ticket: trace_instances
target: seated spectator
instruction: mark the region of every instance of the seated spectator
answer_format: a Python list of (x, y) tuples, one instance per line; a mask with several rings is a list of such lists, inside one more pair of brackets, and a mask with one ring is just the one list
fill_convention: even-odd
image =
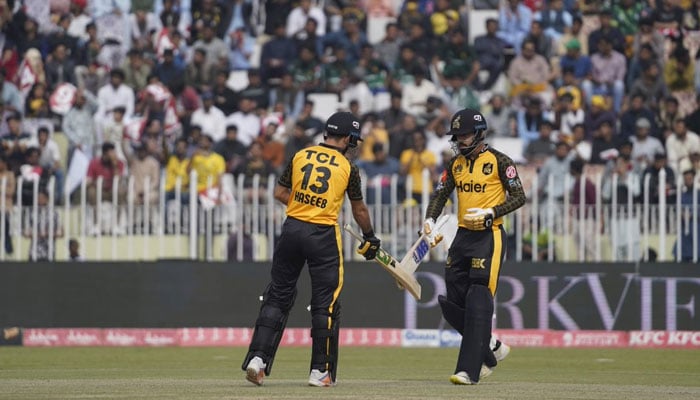
[(199, 200), (202, 204), (202, 196), (217, 203), (221, 196), (221, 179), (225, 171), (225, 162), (222, 156), (212, 151), (213, 141), (211, 137), (207, 135), (202, 135), (199, 141), (199, 146), (192, 157), (188, 167), (188, 173), (194, 170), (197, 174), (197, 191), (200, 196)]
[[(249, 201), (256, 197), (262, 202), (266, 202), (268, 198), (266, 192), (269, 176), (275, 171), (264, 158), (263, 153), (263, 145), (257, 141), (251, 144), (248, 151), (248, 155), (244, 162), (240, 163), (234, 172), (236, 178), (243, 174), (245, 193), (245, 198)], [(254, 187), (253, 182), (255, 175), (259, 175), (259, 186)]]
[(592, 149), (590, 161), (591, 164), (598, 164), (602, 165), (607, 163), (607, 162), (618, 154), (617, 149), (620, 140), (625, 140), (616, 136), (614, 128), (609, 121), (603, 121), (599, 126), (592, 142)]
[(158, 203), (159, 197), (160, 164), (156, 159), (149, 155), (146, 146), (140, 142), (135, 142), (132, 144), (135, 156), (130, 159), (129, 172), (130, 176), (134, 178), (134, 200), (136, 205), (148, 204), (153, 205)]
[(260, 70), (256, 69), (248, 69), (248, 85), (239, 92), (239, 96), (248, 98), (253, 100), (257, 109), (267, 110), (269, 106), (270, 94), (268, 85), (261, 78)]
[(352, 64), (347, 60), (345, 47), (339, 46), (333, 48), (333, 54), (334, 60), (331, 62), (321, 64), (321, 75), (320, 82), (321, 91), (339, 94), (347, 87), (352, 69)]
[(520, 52), (524, 38), (529, 32), (533, 18), (532, 11), (519, 0), (508, 0), (505, 6), (500, 7), (499, 14), (499, 27), (498, 36), (507, 42), (518, 53)]
[(557, 99), (557, 110), (559, 125), (559, 133), (566, 135), (572, 135), (575, 126), (582, 125), (585, 121), (585, 112), (581, 109), (576, 109), (573, 104), (573, 96), (567, 92)]
[(238, 96), (232, 89), (227, 86), (227, 81), (229, 77), (229, 73), (222, 71), (218, 71), (214, 77), (214, 82), (211, 91), (214, 96), (214, 106), (223, 112), (227, 116), (236, 111), (238, 106)]
[(189, 164), (191, 160), (187, 155), (188, 144), (186, 139), (180, 138), (176, 140), (173, 154), (169, 156), (165, 169), (165, 184), (164, 186), (166, 202), (178, 199), (177, 195), (179, 186), (179, 198), (180, 204), (185, 205), (189, 204)]
[(124, 72), (125, 77), (124, 82), (127, 86), (131, 87), (136, 93), (146, 87), (148, 77), (151, 73), (151, 66), (146, 62), (145, 62), (141, 51), (132, 48), (127, 54), (127, 58), (121, 67)]
[(642, 45), (639, 50), (630, 61), (627, 72), (626, 83), (626, 87), (631, 89), (637, 79), (642, 77), (645, 69), (651, 64), (656, 64), (659, 72), (663, 71), (663, 65), (659, 58), (655, 53), (651, 45), (647, 43)]
[(597, 41), (598, 45), (598, 52), (591, 57), (592, 68), (590, 80), (583, 80), (582, 86), (586, 99), (587, 104), (590, 105), (592, 96), (597, 95), (612, 96), (613, 100), (613, 109), (615, 113), (619, 112), (621, 108), (625, 89), (624, 81), (627, 61), (623, 54), (613, 50), (612, 43), (609, 38), (604, 36)]
[(97, 144), (100, 145), (104, 142), (109, 142), (115, 145), (115, 149), (118, 159), (127, 164), (127, 155), (131, 155), (131, 144), (129, 136), (126, 133), (126, 125), (124, 119), (125, 107), (119, 106), (113, 109), (106, 119), (102, 127), (102, 133), (100, 143)]
[(629, 107), (620, 117), (620, 136), (624, 138), (628, 138), (633, 135), (636, 129), (636, 122), (641, 118), (647, 119), (651, 124), (651, 129), (650, 133), (653, 137), (657, 135), (657, 128), (654, 113), (645, 104), (645, 96), (639, 93), (631, 95)]
[(568, 67), (562, 70), (562, 85), (557, 89), (556, 94), (559, 99), (565, 98), (563, 97), (567, 95), (571, 96), (571, 108), (574, 110), (583, 110), (583, 94), (580, 88), (580, 82), (576, 80), (574, 69)]
[(658, 110), (658, 114), (656, 118), (658, 122), (656, 132), (651, 131), (654, 136), (665, 142), (665, 141), (673, 132), (673, 127), (674, 123), (677, 119), (682, 117), (679, 107), (679, 101), (673, 96), (667, 96), (664, 100)]
[(21, 197), (21, 204), (24, 206), (31, 206), (33, 203), (34, 189), (35, 183), (40, 190), (48, 190), (48, 182), (50, 175), (47, 170), (43, 169), (39, 162), (40, 158), (40, 150), (36, 147), (30, 147), (25, 151), (24, 162), (20, 167), (19, 178), (22, 178)]
[(367, 86), (373, 95), (387, 91), (387, 79), (389, 74), (389, 70), (383, 60), (370, 43), (363, 45), (360, 59), (355, 69), (357, 71), (361, 74), (362, 79), (366, 82)]
[(287, 18), (285, 31), (287, 37), (292, 37), (300, 31), (304, 29), (306, 22), (309, 18), (313, 18), (317, 23), (316, 35), (319, 37), (323, 37), (326, 33), (326, 15), (321, 8), (315, 6), (311, 0), (301, 0), (296, 7), (292, 9)]
[(665, 39), (663, 35), (653, 27), (653, 20), (648, 17), (642, 17), (639, 22), (639, 31), (635, 34), (633, 44), (633, 52), (634, 58), (639, 58), (644, 47), (648, 47), (654, 58), (662, 58), (665, 53)]
[(645, 106), (652, 110), (656, 110), (658, 105), (670, 94), (662, 76), (660, 76), (660, 70), (658, 64), (654, 63), (650, 63), (645, 66), (641, 77), (635, 80), (629, 92), (630, 96), (642, 95), (645, 100)]
[(522, 52), (510, 64), (507, 75), (512, 87), (510, 95), (514, 98), (526, 93), (530, 96), (536, 95), (548, 104), (551, 100), (551, 88), (548, 83), (551, 77), (551, 72), (549, 64), (544, 57), (536, 53), (534, 42), (527, 40), (522, 43)]
[(676, 174), (682, 174), (681, 165), (684, 163), (690, 163), (690, 155), (696, 153), (700, 153), (700, 138), (697, 133), (689, 131), (683, 118), (679, 118), (674, 122), (673, 129), (673, 134), (668, 137), (665, 142), (665, 147), (667, 154), (668, 165), (673, 169)]
[(48, 118), (51, 114), (49, 107), (49, 94), (47, 93), (45, 84), (41, 83), (34, 84), (26, 97), (25, 103), (24, 114), (26, 118)]
[[(659, 204), (660, 196), (659, 188), (662, 188), (661, 193), (663, 193), (667, 204), (675, 204), (676, 188), (676, 182), (675, 175), (672, 169), (667, 165), (667, 161), (665, 153), (661, 152), (654, 154), (652, 161), (643, 172), (642, 179), (646, 180), (647, 174), (650, 178), (649, 185), (649, 202), (652, 204)], [(665, 185), (661, 186), (661, 180), (660, 173), (663, 169), (665, 173)]]
[[(412, 146), (401, 153), (400, 162), (400, 174), (412, 178), (412, 198), (419, 203), (422, 201), (422, 196), (424, 189), (429, 193), (432, 191), (432, 183), (436, 177), (436, 156), (426, 148), (426, 138), (423, 132), (417, 130), (412, 133)], [(427, 169), (429, 173), (429, 180), (425, 188), (423, 178), (423, 171)]]
[(656, 30), (664, 32), (668, 37), (679, 32), (683, 22), (683, 9), (677, 5), (675, 1), (669, 0), (661, 0), (653, 10), (651, 17), (654, 22), (654, 27)]
[(288, 164), (292, 159), (293, 157), (298, 151), (311, 145), (312, 143), (311, 137), (307, 135), (303, 125), (298, 122), (294, 124), (294, 126), (285, 146), (285, 160), (284, 165)]
[(290, 64), (296, 59), (297, 53), (296, 44), (292, 38), (287, 36), (285, 32), (285, 27), (283, 23), (279, 23), (274, 29), (274, 36), (262, 46), (260, 61), (260, 77), (263, 84), (268, 85), (276, 85), (282, 77), (283, 73), (286, 72)]
[(542, 27), (540, 21), (534, 20), (531, 25), (531, 28), (524, 40), (525, 41), (529, 40), (535, 43), (535, 49), (536, 53), (542, 56), (548, 60), (552, 58), (554, 53), (552, 38), (548, 36), (543, 32)]
[[(554, 153), (548, 157), (538, 171), (538, 191), (543, 201), (550, 197), (555, 201), (559, 201), (563, 200), (564, 194), (567, 190), (566, 183), (567, 181), (565, 177), (568, 174), (570, 162), (576, 157), (576, 153), (571, 151), (569, 144), (563, 141), (555, 143)], [(552, 183), (551, 188), (549, 182), (551, 178)]]
[(588, 41), (589, 54), (591, 57), (596, 53), (600, 52), (599, 41), (604, 38), (608, 41), (613, 50), (621, 54), (625, 54), (625, 38), (621, 31), (617, 27), (613, 26), (612, 12), (608, 9), (603, 9), (599, 14), (599, 29), (594, 30), (589, 34)]
[(228, 125), (226, 128), (226, 137), (215, 144), (214, 151), (222, 156), (226, 163), (226, 172), (231, 172), (236, 169), (236, 168), (244, 158), (247, 152), (246, 147), (241, 142), (237, 140), (238, 129), (236, 125)]
[(262, 134), (256, 141), (262, 145), (263, 151), (263, 158), (267, 164), (275, 171), (279, 171), (283, 166), (283, 162), (285, 161), (285, 151), (284, 144), (276, 139), (276, 133), (279, 126), (279, 122), (272, 118), (266, 118)]
[[(586, 79), (591, 79), (592, 65), (590, 58), (584, 55), (582, 55), (580, 50), (581, 45), (578, 39), (571, 39), (566, 45), (566, 53), (560, 60), (560, 70), (562, 73), (568, 69), (573, 70), (574, 80), (572, 83), (578, 86)], [(557, 85), (560, 86), (563, 84), (563, 80)]]
[(475, 38), (474, 43), (474, 51), (478, 59), (480, 70), (485, 72), (489, 75), (483, 80), (479, 77), (475, 87), (480, 90), (490, 90), (505, 70), (505, 54), (508, 44), (501, 38), (496, 35), (499, 29), (498, 20), (490, 18), (486, 20), (486, 33)]
[[(86, 179), (87, 181), (87, 199), (89, 204), (97, 205), (98, 193), (101, 193), (101, 198), (103, 202), (111, 202), (114, 180), (115, 176), (120, 180), (124, 178), (125, 164), (117, 158), (116, 152), (114, 144), (105, 141), (102, 146), (102, 155), (92, 159), (88, 167)], [(127, 190), (127, 186), (123, 182), (119, 182), (117, 197), (119, 204), (125, 204)], [(98, 179), (102, 177), (102, 182), (100, 187), (98, 187)]]
[(545, 6), (534, 15), (534, 20), (539, 22), (544, 33), (554, 41), (558, 40), (562, 35), (570, 31), (571, 27), (573, 24), (573, 17), (564, 7), (563, 0), (550, 0), (548, 6)]
[[(179, 94), (183, 89), (185, 82), (185, 67), (176, 62), (174, 53), (172, 49), (166, 49), (163, 54), (163, 60), (157, 64), (153, 71), (153, 73), (163, 85), (165, 85), (171, 93)], [(207, 71), (203, 66), (203, 72)]]
[(695, 68), (694, 62), (690, 57), (688, 50), (679, 45), (672, 53), (666, 63), (664, 69), (664, 79), (670, 91), (692, 91), (695, 87), (695, 78), (694, 74)]
[(536, 97), (530, 97), (525, 104), (525, 109), (522, 109), (517, 112), (517, 128), (518, 136), (523, 142), (525, 146), (531, 141), (539, 138), (540, 134), (540, 126), (545, 120), (543, 113), (542, 103), (540, 99)]
[(259, 137), (262, 124), (260, 118), (255, 111), (256, 104), (253, 99), (246, 97), (242, 97), (239, 101), (238, 110), (227, 117), (225, 121), (225, 125), (236, 125), (238, 128), (238, 140), (246, 147)]
[(399, 160), (389, 156), (384, 144), (380, 143), (375, 143), (372, 148), (372, 152), (374, 157), (372, 161), (362, 161), (358, 162), (358, 166), (367, 176), (367, 197), (366, 199), (369, 204), (375, 204), (376, 194), (379, 190), (383, 204), (390, 204), (391, 200), (391, 177), (399, 173), (400, 169)]
[(207, 22), (203, 23), (202, 31), (202, 36), (195, 41), (191, 48), (202, 48), (206, 51), (207, 61), (210, 65), (215, 65), (220, 54), (224, 54), (228, 60), (228, 47), (222, 39), (216, 36), (216, 28), (212, 20)]
[(66, 45), (62, 43), (57, 43), (52, 51), (51, 55), (47, 59), (45, 66), (46, 82), (48, 92), (52, 92), (60, 83), (67, 83), (76, 84), (75, 74), (74, 76), (75, 65), (70, 56), (70, 50), (66, 50)]
[(553, 124), (549, 121), (544, 120), (539, 127), (539, 137), (529, 142), (526, 147), (523, 155), (529, 164), (538, 167), (544, 164), (545, 160), (554, 153), (554, 144), (551, 139)]
[(205, 48), (194, 48), (193, 55), (191, 62), (187, 64), (184, 73), (185, 74), (184, 81), (185, 85), (191, 86), (201, 91), (213, 83), (214, 77), (212, 74), (213, 70), (212, 65), (208, 63), (206, 52)]
[[(464, 83), (474, 88), (478, 88), (477, 74), (481, 68), (478, 58), (474, 50), (467, 42), (465, 33), (460, 29), (454, 29), (447, 35), (448, 39), (439, 46), (436, 56), (432, 61), (434, 64), (438, 59), (444, 62), (444, 66), (441, 71), (436, 69), (441, 74), (448, 74), (451, 72), (460, 71), (465, 78)], [(404, 86), (404, 90), (410, 87), (410, 83)]]
[(399, 57), (400, 49), (404, 41), (403, 37), (397, 24), (390, 22), (385, 27), (385, 34), (381, 41), (374, 46), (377, 56), (386, 67), (391, 71), (393, 71), (395, 64)]
[(666, 162), (664, 146), (657, 138), (650, 136), (651, 122), (643, 117), (636, 121), (636, 130), (635, 134), (631, 139), (633, 144), (632, 153), (632, 160), (638, 163), (643, 169), (653, 164), (655, 160), (655, 155), (664, 154), (664, 166)]
[(505, 96), (497, 93), (491, 97), (488, 104), (489, 106), (483, 112), (484, 117), (488, 122), (489, 130), (494, 136), (501, 137), (513, 137), (517, 135), (517, 131), (515, 113), (511, 107), (507, 102)]
[(412, 72), (414, 82), (403, 86), (402, 107), (406, 111), (415, 115), (419, 115), (425, 112), (427, 100), (429, 96), (435, 96), (438, 94), (438, 90), (434, 83), (427, 79), (425, 70), (421, 67), (417, 65)]
[(214, 94), (210, 91), (206, 91), (201, 94), (202, 106), (192, 114), (191, 123), (200, 126), (203, 134), (211, 136), (214, 141), (221, 141), (225, 136), (226, 117), (223, 112), (214, 106)]
[(586, 139), (589, 140), (593, 139), (595, 133), (603, 121), (609, 121), (612, 126), (616, 126), (616, 116), (614, 112), (610, 110), (610, 107), (604, 96), (599, 95), (594, 95), (591, 100), (590, 111), (586, 113), (584, 123), (586, 131)]
[(279, 86), (273, 88), (270, 92), (270, 104), (277, 105), (278, 103), (282, 105), (285, 117), (292, 119), (296, 119), (303, 107), (304, 101), (304, 91), (294, 84), (293, 77), (289, 72), (285, 72), (281, 77), (281, 81)]
[(583, 20), (579, 15), (573, 16), (572, 23), (570, 30), (561, 35), (559, 39), (555, 41), (555, 53), (558, 55), (562, 55), (566, 53), (566, 45), (573, 39), (579, 40), (581, 54), (587, 56), (589, 55), (588, 40), (588, 34), (582, 30), (583, 26)]
[(296, 123), (302, 126), (307, 136), (312, 138), (317, 135), (321, 134), (324, 130), (325, 123), (314, 116), (312, 113), (314, 106), (314, 102), (307, 99), (304, 103), (302, 110), (296, 120)]
[(631, 38), (639, 31), (639, 22), (646, 8), (646, 3), (633, 0), (622, 0), (613, 5), (612, 10), (613, 18), (617, 23), (617, 27), (625, 37), (629, 43)]
[(11, 79), (11, 77), (4, 69), (0, 68), (0, 99), (4, 105), (5, 110), (21, 113), (24, 109), (24, 104), (22, 98), (22, 96), (16, 86), (12, 82), (6, 79)]
[(289, 68), (289, 71), (293, 78), (294, 85), (306, 93), (313, 92), (319, 90), (319, 87), (321, 75), (321, 69), (322, 65), (316, 54), (314, 49), (308, 46), (301, 46), (299, 49), (299, 54), (298, 59), (292, 62)]
[(6, 120), (8, 128), (8, 134), (0, 138), (0, 144), (2, 147), (2, 152), (7, 159), (9, 169), (18, 175), (20, 166), (25, 163), (25, 153), (31, 142), (31, 135), (22, 129), (22, 121), (20, 115), (15, 113), (8, 116)]
[(472, 89), (470, 85), (466, 84), (466, 72), (458, 70), (444, 72), (444, 78), (443, 85), (441, 92), (438, 96), (433, 95), (433, 97), (442, 97), (446, 99), (446, 105), (448, 110), (455, 112), (464, 108), (480, 109), (479, 95), (476, 91)]

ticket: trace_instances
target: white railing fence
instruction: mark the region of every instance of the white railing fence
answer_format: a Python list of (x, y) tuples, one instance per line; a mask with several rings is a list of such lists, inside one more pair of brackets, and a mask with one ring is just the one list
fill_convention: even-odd
[[(16, 194), (10, 199), (6, 179), (0, 180), (0, 261), (45, 259), (62, 261), (70, 259), (69, 238), (80, 242), (80, 254), (85, 260), (108, 261), (171, 259), (228, 260), (270, 260), (285, 217), (285, 207), (273, 199), (276, 176), (246, 178), (241, 176), (224, 175), (219, 188), (209, 178), (207, 190), (197, 192), (197, 175), (193, 171), (186, 186), (180, 179), (172, 191), (166, 193), (163, 175), (154, 191), (147, 179), (139, 188), (134, 177), (116, 178), (108, 185), (100, 178), (91, 186), (84, 181), (72, 194), (65, 191), (60, 207), (55, 200), (55, 179), (46, 182), (18, 180)], [(658, 193), (651, 193), (652, 183), (649, 175), (640, 180), (641, 193), (635, 197), (631, 189), (623, 199), (615, 189), (604, 198), (604, 186), (617, 188), (621, 181), (617, 174), (607, 178), (599, 174), (583, 175), (593, 183), (595, 199), (572, 204), (572, 190), (578, 190), (578, 199), (587, 199), (584, 183), (575, 189), (572, 177), (565, 178), (565, 195), (558, 199), (541, 195), (536, 175), (525, 181), (528, 203), (504, 219), (508, 235), (508, 258), (513, 260), (623, 262), (655, 259), (659, 261), (698, 262), (699, 244), (698, 195), (700, 184), (696, 179), (693, 191), (677, 190), (675, 194), (666, 191), (666, 176), (662, 172), (658, 178)], [(413, 194), (411, 177), (390, 176), (363, 180), (363, 188), (375, 229), (383, 242), (383, 246), (396, 256), (401, 257), (416, 239), (432, 190), (429, 174), (425, 170), (423, 192)], [(344, 235), (344, 252), (346, 259), (357, 259), (351, 237)], [(338, 223), (354, 223), (347, 201)], [(446, 257), (446, 245), (430, 253), (433, 259), (442, 260)], [(443, 212), (455, 213), (454, 195)], [(555, 182), (550, 177), (544, 186), (551, 191)], [(683, 188), (682, 177), (678, 177), (675, 188)]]

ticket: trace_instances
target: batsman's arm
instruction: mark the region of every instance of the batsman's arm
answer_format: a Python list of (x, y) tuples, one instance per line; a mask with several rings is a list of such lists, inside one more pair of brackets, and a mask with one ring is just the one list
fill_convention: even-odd
[(274, 190), (274, 198), (280, 202), (286, 205), (288, 204), (288, 201), (291, 194), (291, 186), (292, 164), (293, 160), (290, 160), (282, 174), (278, 179), (277, 184)]
[(455, 156), (449, 163), (447, 167), (440, 177), (437, 188), (428, 205), (426, 213), (426, 219), (431, 218), (436, 221), (441, 214), (445, 204), (455, 188), (455, 182), (452, 173), (452, 166), (456, 158)]
[(507, 156), (499, 152), (494, 152), (497, 158), (498, 166), (498, 171), (501, 182), (504, 188), (508, 193), (506, 200), (502, 203), (493, 207), (494, 214), (494, 218), (500, 217), (518, 209), (526, 203), (526, 196), (515, 165), (513, 161)]
[(361, 185), (361, 180), (358, 167), (352, 164), (351, 168), (347, 191), (348, 197), (350, 199), (352, 212), (354, 219), (361, 229), (363, 234), (372, 234), (368, 236), (373, 236), (373, 229), (368, 209), (363, 200)]

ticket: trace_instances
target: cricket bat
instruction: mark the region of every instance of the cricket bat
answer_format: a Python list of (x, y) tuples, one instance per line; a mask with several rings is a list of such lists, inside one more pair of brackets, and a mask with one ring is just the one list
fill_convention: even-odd
[[(416, 242), (412, 246), (402, 260), (400, 264), (408, 273), (413, 274), (424, 258), (427, 255), (431, 248), (427, 234), (422, 234)], [(435, 228), (438, 232), (442, 232), (442, 228), (447, 224), (450, 219), (450, 215), (441, 215), (435, 223)]]
[[(380, 247), (374, 260), (382, 266), (396, 281), (400, 288), (405, 288), (416, 300), (420, 300), (421, 294), (421, 286), (413, 275), (413, 271), (409, 271), (387, 251)], [(363, 241), (362, 236), (353, 230), (349, 224), (345, 224), (344, 229), (358, 241)]]

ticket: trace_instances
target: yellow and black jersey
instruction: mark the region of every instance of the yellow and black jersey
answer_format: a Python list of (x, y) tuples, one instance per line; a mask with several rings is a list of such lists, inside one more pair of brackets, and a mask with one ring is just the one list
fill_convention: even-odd
[[(494, 208), (494, 227), (502, 224), (503, 220), (502, 216), (514, 211), (525, 203), (525, 194), (514, 162), (506, 155), (487, 146), (474, 160), (469, 159), (460, 154), (450, 160), (448, 166), (441, 176), (439, 184), (429, 204), (427, 211), (427, 217), (437, 219), (441, 213), (445, 203), (453, 191), (457, 189), (458, 215), (463, 216), (469, 208)], [(465, 227), (460, 217), (460, 226)]]
[(279, 185), (289, 188), (291, 192), (287, 206), (287, 215), (303, 221), (325, 225), (332, 225), (337, 224), (338, 216), (344, 201), (344, 195), (347, 190), (349, 200), (362, 200), (360, 177), (358, 168), (353, 164), (335, 147), (325, 144), (321, 144), (316, 146), (308, 147), (297, 152), (278, 180)]

